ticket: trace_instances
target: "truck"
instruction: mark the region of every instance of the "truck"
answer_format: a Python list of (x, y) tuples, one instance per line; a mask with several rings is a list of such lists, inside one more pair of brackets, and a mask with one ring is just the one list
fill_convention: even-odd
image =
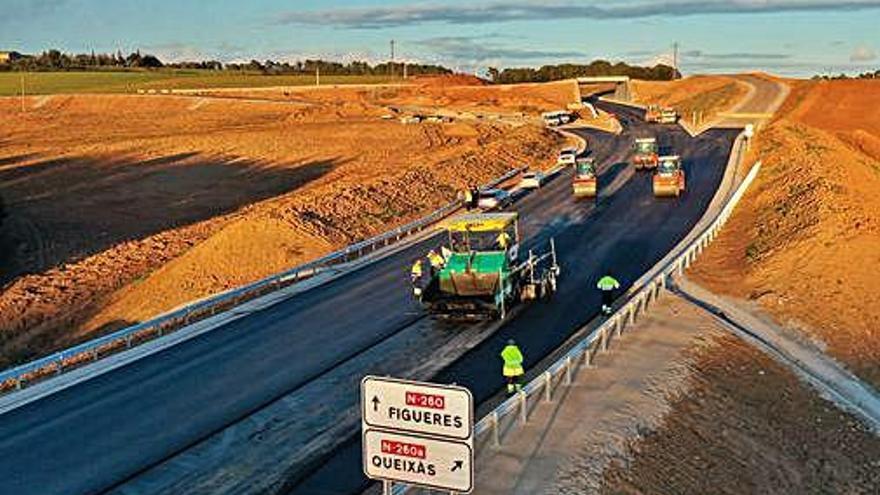
[(513, 212), (462, 215), (448, 222), (446, 227), (449, 247), (440, 251), (447, 251), (443, 266), (433, 270), (427, 282), (413, 291), (428, 314), (437, 319), (471, 320), (504, 319), (513, 305), (523, 302), (549, 298), (555, 293), (561, 269), (557, 263), (554, 239), (550, 239), (548, 248), (542, 255), (529, 251), (527, 257), (521, 257), (518, 223), (518, 214)]
[(574, 197), (578, 199), (583, 198), (595, 198), (597, 195), (597, 177), (595, 171), (595, 167), (593, 158), (586, 157), (577, 159), (573, 181), (573, 191)]
[(658, 121), (662, 124), (674, 124), (678, 122), (679, 118), (678, 112), (673, 108), (666, 107), (661, 109)]
[(650, 123), (672, 124), (677, 123), (679, 117), (677, 111), (671, 107), (662, 107), (659, 105), (649, 105), (645, 112), (645, 122)]
[(558, 155), (557, 160), (557, 165), (565, 166), (569, 165), (573, 165), (576, 163), (576, 159), (578, 152), (577, 148), (572, 147), (568, 147), (561, 150)]
[(656, 170), (654, 174), (652, 184), (655, 197), (673, 196), (678, 197), (685, 191), (686, 182), (685, 177), (685, 172), (682, 166), (680, 156), (676, 155), (661, 156)]
[(542, 118), (547, 126), (554, 127), (567, 124), (574, 120), (572, 112), (564, 110), (560, 110), (556, 111), (548, 112), (542, 114)]
[(657, 167), (658, 163), (658, 154), (659, 148), (656, 138), (637, 138), (634, 143), (634, 153), (632, 162), (636, 170), (645, 169), (653, 169)]

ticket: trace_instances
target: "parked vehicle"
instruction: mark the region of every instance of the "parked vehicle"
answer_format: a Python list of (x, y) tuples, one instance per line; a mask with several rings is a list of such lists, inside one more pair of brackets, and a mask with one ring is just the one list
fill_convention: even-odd
[(566, 124), (571, 122), (574, 120), (571, 112), (563, 110), (558, 110), (560, 111), (547, 112), (542, 115), (543, 120), (547, 126), (554, 127)]
[(574, 165), (576, 161), (577, 152), (577, 148), (565, 148), (560, 151), (557, 160), (557, 165)]
[(512, 204), (512, 197), (508, 192), (502, 189), (484, 189), (479, 192), (477, 203), (477, 206), (484, 209), (489, 209), (502, 208), (511, 204)]
[(537, 189), (541, 187), (546, 179), (546, 177), (544, 173), (540, 171), (526, 171), (522, 176), (521, 180), (519, 184), (520, 188), (525, 189)]
[(678, 122), (679, 116), (676, 110), (672, 108), (663, 108), (660, 113), (659, 119), (659, 123), (664, 124), (674, 124)]

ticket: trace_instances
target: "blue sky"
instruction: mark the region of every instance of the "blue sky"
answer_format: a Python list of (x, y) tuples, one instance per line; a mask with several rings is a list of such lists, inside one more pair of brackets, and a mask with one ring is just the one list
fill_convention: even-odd
[(669, 58), (673, 42), (679, 42), (682, 68), (686, 73), (764, 70), (785, 75), (806, 76), (818, 73), (857, 72), (880, 67), (880, 0), (646, 0), (564, 1), (499, 0), (488, 2), (452, 0), (439, 1), (365, 0), (286, 1), (282, 0), (0, 0), (5, 12), (0, 18), (0, 48), (30, 53), (53, 47), (74, 52), (142, 49), (171, 61), (212, 58), (228, 62), (253, 59), (295, 60), (311, 57), (380, 61), (388, 59), (389, 40), (396, 39), (398, 59), (445, 64), (466, 71), (484, 70), (488, 66), (536, 66), (547, 63), (583, 62), (598, 58), (645, 64)]

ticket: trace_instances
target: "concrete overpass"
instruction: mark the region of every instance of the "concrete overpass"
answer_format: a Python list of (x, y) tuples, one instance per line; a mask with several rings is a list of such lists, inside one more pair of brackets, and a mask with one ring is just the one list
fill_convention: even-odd
[(579, 91), (581, 90), (583, 86), (590, 86), (598, 84), (614, 84), (614, 98), (621, 101), (630, 101), (631, 97), (630, 84), (630, 78), (627, 76), (601, 76), (597, 77), (578, 77), (577, 80)]

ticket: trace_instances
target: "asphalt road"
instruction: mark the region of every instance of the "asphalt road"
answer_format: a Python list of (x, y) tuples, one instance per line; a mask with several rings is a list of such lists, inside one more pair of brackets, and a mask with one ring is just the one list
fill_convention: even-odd
[[(83, 494), (105, 491), (291, 392), (404, 328), (418, 318), (409, 295), (407, 270), (412, 260), (438, 241), (434, 237), (372, 265), (167, 350), (35, 402), (0, 417), (0, 493), (31, 494)], [(436, 381), (464, 383), (481, 403), (502, 387), (497, 353), (508, 338), (515, 337), (526, 354), (526, 367), (538, 361), (564, 341), (578, 326), (596, 316), (600, 298), (592, 286), (603, 271), (611, 270), (626, 287), (659, 259), (696, 223), (718, 186), (735, 131), (711, 131), (693, 140), (676, 126), (644, 126), (631, 109), (614, 108), (627, 129), (619, 139), (599, 132), (584, 132), (600, 162), (600, 199), (597, 203), (572, 201), (569, 171), (513, 207), (522, 214), (522, 231), (529, 245), (555, 236), (563, 270), (558, 293), (553, 302), (527, 307), (487, 340), (435, 377)], [(619, 162), (626, 156), (632, 136), (657, 132), (663, 146), (683, 155), (690, 188), (684, 198), (656, 200), (651, 193), (650, 178)], [(353, 493), (367, 484), (360, 471), (358, 439), (353, 439), (292, 490), (297, 493)]]
[[(538, 362), (567, 340), (576, 329), (598, 316), (601, 302), (594, 284), (608, 270), (621, 282), (623, 292), (683, 238), (703, 214), (720, 183), (737, 130), (713, 130), (693, 139), (677, 126), (645, 125), (640, 112), (621, 106), (599, 103), (618, 116), (624, 127), (623, 135), (616, 137), (597, 131), (577, 131), (590, 142), (591, 152), (600, 163), (600, 197), (598, 203), (573, 200), (569, 172), (537, 194), (527, 197), (514, 207), (522, 213), (525, 234), (532, 239), (555, 238), (563, 273), (558, 292), (551, 302), (526, 307), (492, 336), (434, 377), (434, 382), (462, 384), (471, 390), (478, 404), (495, 398), (504, 387), (498, 354), (509, 338), (514, 338), (525, 354), (525, 368)], [(681, 154), (687, 174), (688, 192), (680, 199), (653, 198), (650, 172), (638, 173), (626, 163), (633, 138), (657, 135), (662, 152)], [(321, 462), (319, 468), (290, 488), (289, 493), (307, 495), (358, 493), (371, 484), (360, 471), (360, 437), (352, 436), (346, 445)]]

